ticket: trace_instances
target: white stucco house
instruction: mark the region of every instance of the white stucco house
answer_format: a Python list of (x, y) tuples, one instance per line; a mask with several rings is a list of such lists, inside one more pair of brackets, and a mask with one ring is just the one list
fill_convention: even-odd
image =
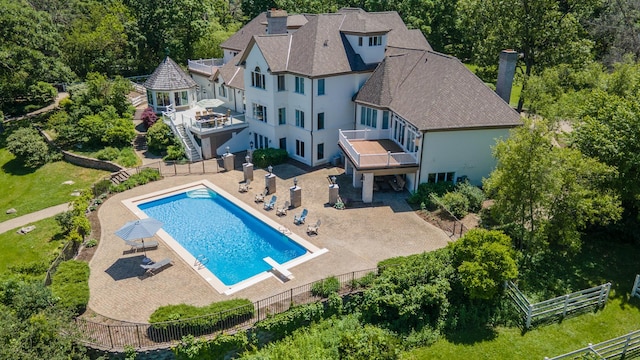
[(434, 51), (420, 31), (408, 29), (396, 12), (368, 12), (355, 8), (346, 8), (332, 14), (290, 15), (281, 10), (273, 10), (259, 15), (223, 44), (224, 59), (206, 71), (198, 70), (197, 61), (189, 64), (190, 73), (199, 87), (198, 95), (211, 94), (232, 110), (245, 113), (246, 128), (239, 135), (246, 139), (246, 148), (286, 148), (290, 157), (310, 166), (319, 166), (341, 158), (356, 187), (363, 188), (363, 201), (371, 202), (377, 181), (397, 174), (411, 192), (422, 182), (455, 181), (463, 177), (478, 185), (496, 165), (490, 150), (496, 139), (508, 136), (508, 130), (521, 124), (520, 116), (457, 59)]

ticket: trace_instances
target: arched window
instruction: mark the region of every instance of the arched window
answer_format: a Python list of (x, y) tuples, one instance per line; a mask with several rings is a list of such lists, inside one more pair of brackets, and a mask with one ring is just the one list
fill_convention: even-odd
[(257, 65), (252, 73), (252, 86), (258, 88), (265, 89), (265, 75), (261, 73), (260, 69)]

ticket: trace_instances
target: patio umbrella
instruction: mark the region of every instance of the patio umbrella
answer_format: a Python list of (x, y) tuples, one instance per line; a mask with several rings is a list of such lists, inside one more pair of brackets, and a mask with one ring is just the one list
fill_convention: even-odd
[(129, 241), (141, 238), (145, 257), (146, 259), (146, 251), (144, 247), (144, 238), (148, 237), (152, 237), (163, 225), (163, 223), (153, 218), (146, 218), (128, 222), (118, 230), (114, 233), (125, 241)]

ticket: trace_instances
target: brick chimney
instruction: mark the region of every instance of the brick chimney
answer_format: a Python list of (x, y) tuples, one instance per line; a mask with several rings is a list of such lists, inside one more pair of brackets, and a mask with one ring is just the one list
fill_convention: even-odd
[(497, 82), (496, 87), (496, 92), (505, 102), (509, 103), (510, 99), (515, 70), (518, 58), (518, 53), (510, 49), (501, 51), (499, 58), (499, 65)]
[(275, 9), (267, 10), (267, 34), (287, 34), (287, 19), (288, 15), (286, 10)]

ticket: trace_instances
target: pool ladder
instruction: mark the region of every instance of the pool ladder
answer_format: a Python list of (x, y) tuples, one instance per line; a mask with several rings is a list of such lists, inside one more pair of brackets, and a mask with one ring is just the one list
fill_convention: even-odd
[(204, 254), (201, 254), (197, 256), (195, 260), (194, 266), (200, 269), (204, 268), (206, 264), (207, 264), (209, 260)]

